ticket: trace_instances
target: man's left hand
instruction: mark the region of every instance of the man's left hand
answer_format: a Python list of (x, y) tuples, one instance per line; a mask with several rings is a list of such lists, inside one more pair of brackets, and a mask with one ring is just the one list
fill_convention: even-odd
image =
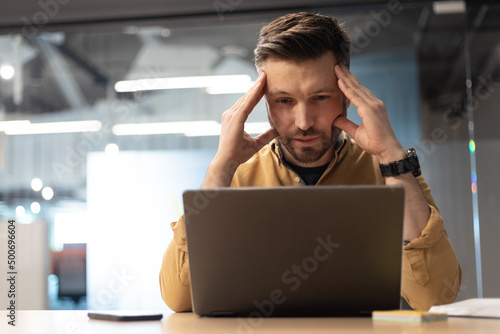
[(358, 125), (342, 116), (337, 117), (333, 125), (347, 132), (356, 142), (362, 149), (371, 154), (376, 155), (380, 163), (388, 163), (388, 162), (402, 159), (406, 157), (403, 149), (396, 137), (392, 128), (384, 103), (373, 95), (370, 90), (361, 85), (355, 76), (343, 65), (336, 65), (334, 70), (337, 77), (339, 87), (352, 104), (357, 107), (357, 111), (362, 120), (362, 124)]

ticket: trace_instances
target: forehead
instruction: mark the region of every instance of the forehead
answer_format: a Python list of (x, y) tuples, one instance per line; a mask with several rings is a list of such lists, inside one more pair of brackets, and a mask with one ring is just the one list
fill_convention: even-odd
[(302, 62), (298, 62), (282, 60), (271, 58), (266, 61), (262, 69), (266, 72), (267, 78), (266, 94), (272, 94), (278, 92), (283, 92), (300, 94), (320, 89), (328, 88), (333, 89), (337, 87), (337, 79), (334, 72), (334, 67), (337, 62), (336, 58), (331, 52), (327, 52), (319, 58)]

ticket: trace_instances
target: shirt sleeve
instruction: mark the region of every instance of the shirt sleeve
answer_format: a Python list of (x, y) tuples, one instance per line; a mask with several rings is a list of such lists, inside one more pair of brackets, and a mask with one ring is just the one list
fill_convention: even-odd
[(192, 310), (190, 286), (189, 269), (187, 250), (186, 235), (184, 221), (184, 216), (181, 216), (177, 222), (170, 223), (174, 236), (164, 254), (159, 277), (162, 297), (166, 304), (170, 308), (175, 312), (183, 312)]
[(419, 237), (413, 240), (404, 247), (403, 258), (402, 285), (402, 295), (413, 309), (420, 310), (427, 310), (434, 305), (447, 304), (455, 301), (460, 289), (462, 272), (457, 257), (449, 240), (440, 214), (431, 195), (430, 190), (423, 178), (419, 177), (419, 184), (430, 209), (430, 219)]

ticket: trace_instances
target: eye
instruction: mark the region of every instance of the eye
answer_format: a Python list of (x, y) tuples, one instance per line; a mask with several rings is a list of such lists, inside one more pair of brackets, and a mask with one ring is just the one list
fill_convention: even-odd
[(329, 97), (325, 95), (320, 95), (318, 96), (317, 96), (313, 99), (318, 100), (325, 100)]
[(283, 99), (278, 99), (277, 101), (278, 103), (282, 103), (285, 104), (290, 102), (290, 100), (286, 98), (281, 98)]

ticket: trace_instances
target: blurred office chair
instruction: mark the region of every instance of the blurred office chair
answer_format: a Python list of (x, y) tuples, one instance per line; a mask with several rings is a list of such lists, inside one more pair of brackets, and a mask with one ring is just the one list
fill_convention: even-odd
[(62, 251), (53, 253), (52, 262), (53, 260), (53, 272), (58, 278), (59, 282), (58, 295), (58, 299), (67, 298), (71, 298), (77, 305), (81, 298), (87, 296), (86, 281), (86, 244), (65, 244)]

